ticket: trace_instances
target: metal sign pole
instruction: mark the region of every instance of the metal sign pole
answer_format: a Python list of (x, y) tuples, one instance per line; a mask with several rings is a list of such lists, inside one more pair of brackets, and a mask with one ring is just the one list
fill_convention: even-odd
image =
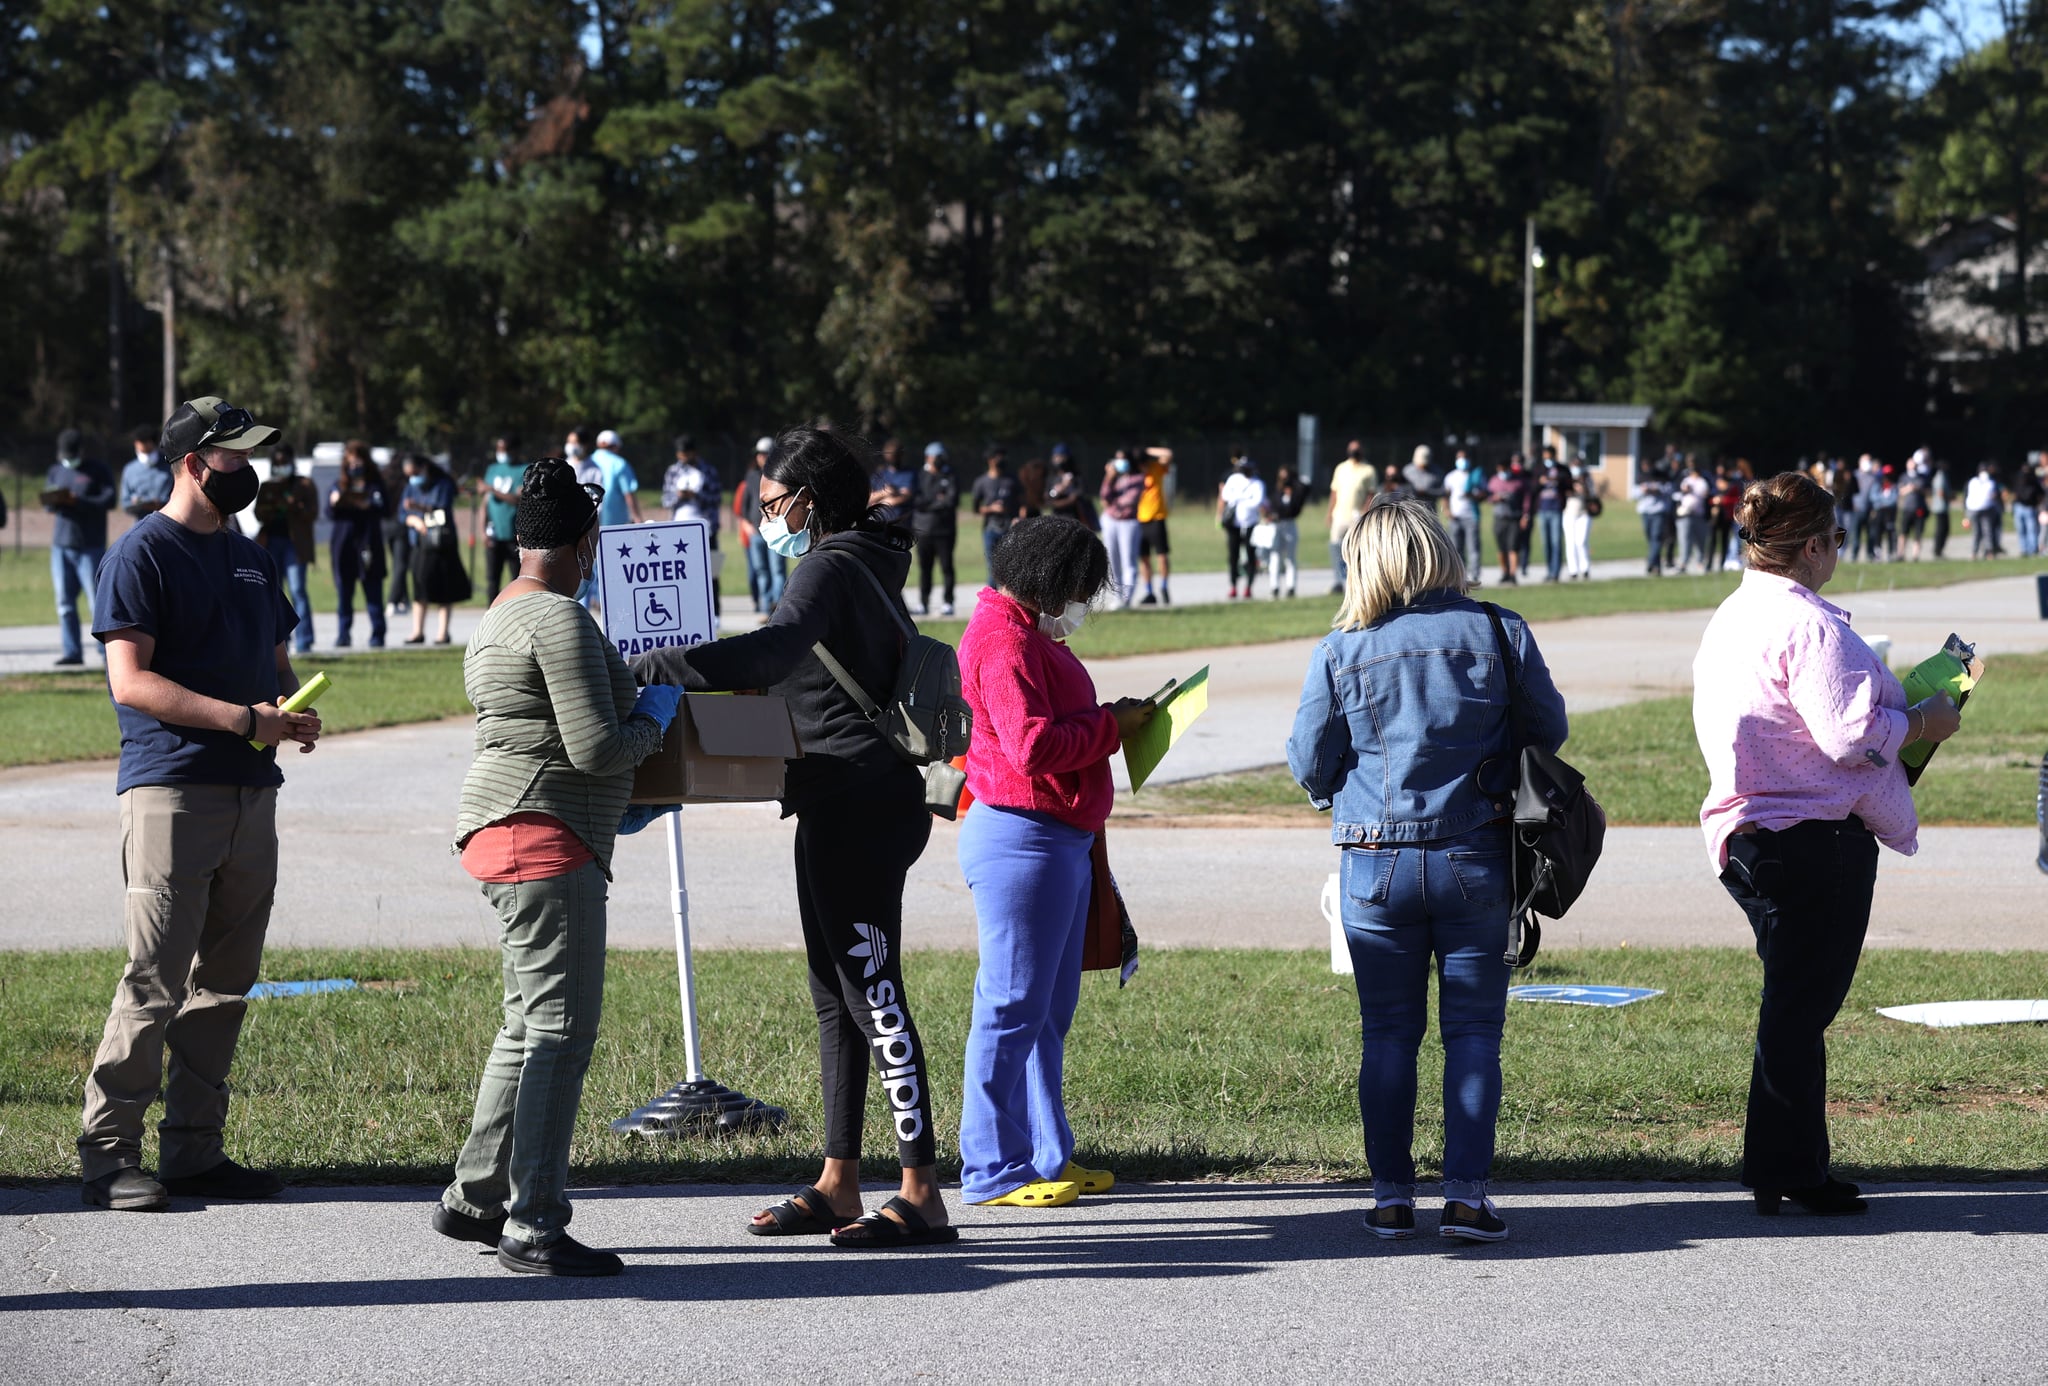
[(687, 1084), (704, 1082), (694, 988), (693, 964), (688, 919), (688, 892), (684, 868), (682, 831), (679, 812), (667, 815), (668, 855), (672, 889), (672, 910), (676, 943), (681, 1012), (683, 1018)]

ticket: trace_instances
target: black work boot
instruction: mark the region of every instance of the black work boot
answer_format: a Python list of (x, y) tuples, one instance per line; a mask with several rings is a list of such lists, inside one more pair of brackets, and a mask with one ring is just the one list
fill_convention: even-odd
[(284, 1189), (282, 1181), (272, 1173), (247, 1168), (230, 1159), (225, 1159), (200, 1174), (163, 1179), (163, 1185), (171, 1194), (223, 1201), (259, 1200), (273, 1197)]
[(169, 1196), (165, 1186), (147, 1175), (138, 1167), (125, 1167), (114, 1172), (82, 1182), (82, 1200), (87, 1205), (125, 1211), (165, 1211), (169, 1204)]

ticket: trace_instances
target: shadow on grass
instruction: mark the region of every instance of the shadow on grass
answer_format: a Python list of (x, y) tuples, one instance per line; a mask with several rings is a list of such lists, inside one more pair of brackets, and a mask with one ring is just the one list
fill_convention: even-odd
[[(475, 1252), (439, 1244), (420, 1227), (422, 1260), (440, 1254), (466, 1272), (402, 1279), (260, 1281), (170, 1289), (54, 1290), (0, 1297), (0, 1313), (108, 1308), (170, 1311), (385, 1307), (614, 1299), (684, 1303), (740, 1302), (970, 1293), (1037, 1281), (1166, 1281), (1254, 1276), (1286, 1265), (1409, 1256), (1538, 1261), (1680, 1252), (1715, 1243), (1822, 1237), (1859, 1240), (1908, 1234), (2048, 1236), (2048, 1191), (1963, 1188), (1874, 1189), (1871, 1213), (1861, 1218), (1756, 1217), (1739, 1189), (1678, 1196), (1654, 1189), (1619, 1205), (1587, 1205), (1578, 1190), (1501, 1189), (1514, 1239), (1485, 1247), (1449, 1242), (1427, 1234), (1434, 1213), (1423, 1209), (1421, 1237), (1409, 1242), (1378, 1242), (1361, 1231), (1362, 1190), (1319, 1184), (1130, 1189), (1063, 1214), (985, 1219), (964, 1209), (962, 1242), (887, 1258), (888, 1276), (874, 1275), (874, 1259), (839, 1253), (817, 1239), (751, 1239), (739, 1231), (710, 1244), (625, 1242), (612, 1247), (628, 1260), (628, 1274), (615, 1280), (548, 1280), (505, 1275)], [(423, 1202), (431, 1191), (386, 1189), (355, 1193), (317, 1189), (291, 1193), (277, 1211), (284, 1218), (297, 1202)], [(49, 1219), (59, 1211), (16, 1207)]]

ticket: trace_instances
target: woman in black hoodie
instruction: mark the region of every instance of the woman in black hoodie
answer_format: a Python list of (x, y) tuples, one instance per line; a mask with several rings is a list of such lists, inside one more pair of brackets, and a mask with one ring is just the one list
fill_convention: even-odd
[[(753, 1217), (748, 1230), (765, 1236), (829, 1233), (839, 1246), (896, 1246), (957, 1240), (936, 1186), (931, 1086), (923, 1044), (910, 1014), (900, 970), (902, 897), (907, 872), (924, 850), (931, 830), (921, 777), (890, 745), (823, 663), (814, 647), (823, 645), (873, 700), (884, 701), (895, 682), (910, 622), (900, 595), (910, 567), (910, 536), (880, 520), (868, 507), (873, 460), (862, 440), (823, 425), (792, 429), (778, 439), (761, 476), (762, 537), (785, 558), (802, 558), (769, 622), (756, 631), (692, 647), (657, 650), (633, 662), (642, 682), (677, 684), (690, 691), (757, 689), (783, 695), (790, 707), (803, 753), (787, 767), (782, 810), (796, 817), (796, 891), (819, 1026), (826, 1137), (823, 1173), (815, 1184)], [(883, 1079), (903, 1167), (900, 1194), (863, 1218), (858, 1168), (870, 1054)]]

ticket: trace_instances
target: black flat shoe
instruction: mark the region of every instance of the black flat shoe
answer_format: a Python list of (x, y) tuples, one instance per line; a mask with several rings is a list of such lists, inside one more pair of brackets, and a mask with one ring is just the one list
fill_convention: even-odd
[(489, 1218), (478, 1218), (437, 1204), (430, 1219), (434, 1230), (451, 1239), (496, 1247), (502, 1239), (506, 1216), (503, 1211)]
[(506, 1236), (498, 1242), (497, 1261), (506, 1269), (521, 1273), (556, 1276), (594, 1277), (619, 1275), (624, 1268), (623, 1260), (614, 1253), (591, 1249), (565, 1234), (552, 1242), (537, 1247)]
[(164, 1186), (135, 1167), (127, 1167), (95, 1179), (84, 1181), (82, 1185), (82, 1200), (87, 1205), (122, 1211), (165, 1211), (169, 1205), (169, 1196)]
[(1753, 1192), (1756, 1210), (1760, 1216), (1778, 1216), (1782, 1200), (1789, 1200), (1813, 1216), (1845, 1216), (1866, 1213), (1868, 1206), (1856, 1185), (1831, 1179), (1821, 1185), (1798, 1189), (1758, 1189)]
[(162, 1179), (162, 1184), (170, 1194), (226, 1201), (257, 1200), (270, 1198), (283, 1191), (283, 1182), (273, 1173), (245, 1168), (231, 1159), (225, 1159), (205, 1172), (195, 1175)]

